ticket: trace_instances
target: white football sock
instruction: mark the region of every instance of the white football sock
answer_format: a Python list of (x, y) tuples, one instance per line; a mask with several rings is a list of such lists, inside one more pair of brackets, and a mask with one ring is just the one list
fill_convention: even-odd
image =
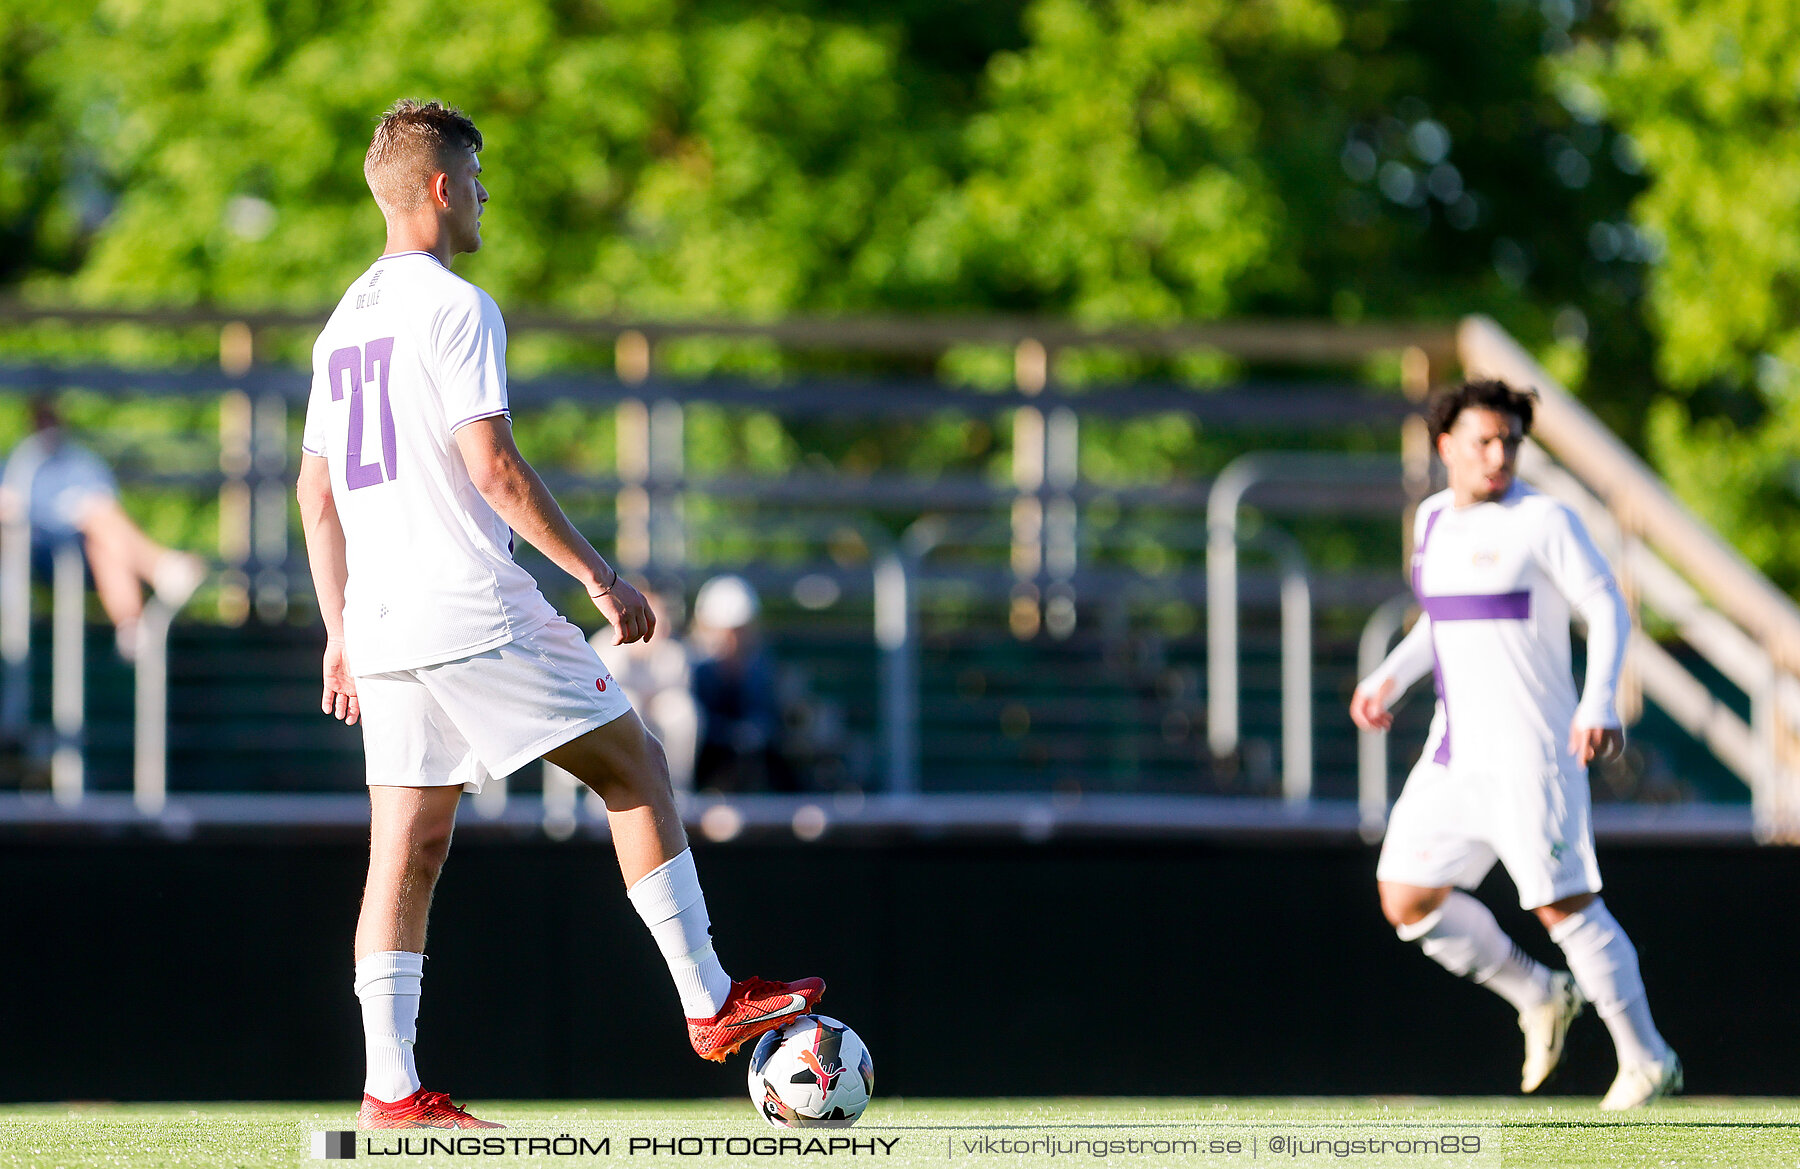
[(369, 954), (355, 964), (355, 990), (362, 1007), (367, 1060), (364, 1092), (377, 1100), (392, 1103), (414, 1094), (420, 1086), (414, 1059), (417, 1014), (420, 1002), (424, 954), (393, 951)]
[(1396, 929), (1402, 940), (1419, 942), (1423, 952), (1452, 973), (1486, 987), (1512, 1004), (1521, 1013), (1550, 1000), (1550, 970), (1523, 952), (1499, 926), (1491, 911), (1479, 900), (1459, 890), (1452, 890), (1438, 909), (1418, 922)]
[(1637, 1063), (1661, 1061), (1669, 1048), (1655, 1027), (1648, 1006), (1636, 949), (1601, 900), (1597, 899), (1580, 912), (1568, 916), (1550, 931), (1551, 938), (1564, 952), (1572, 975), (1611, 1033), (1621, 1068)]
[(730, 992), (731, 982), (714, 953), (710, 935), (710, 921), (690, 849), (648, 873), (628, 890), (628, 897), (651, 932), (668, 965), (687, 1018), (708, 1019), (718, 1014)]

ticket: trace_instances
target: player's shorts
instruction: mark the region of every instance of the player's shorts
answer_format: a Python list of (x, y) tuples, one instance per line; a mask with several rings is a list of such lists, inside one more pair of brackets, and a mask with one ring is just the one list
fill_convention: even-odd
[(564, 744), (629, 712), (631, 704), (577, 627), (560, 616), (539, 629), (501, 647), (462, 659), (406, 670), (356, 677), (369, 785), (419, 787), (460, 785), (469, 793), (478, 792), (490, 777), (503, 777)]
[(1584, 772), (1571, 777), (1553, 766), (1534, 774), (1470, 774), (1438, 764), (1426, 756), (1414, 767), (1390, 816), (1377, 871), (1377, 880), (1431, 888), (1448, 887), (1475, 888), (1499, 859), (1514, 882), (1522, 908), (1533, 909), (1582, 893), (1598, 893), (1602, 888), (1592, 832), (1589, 792)]

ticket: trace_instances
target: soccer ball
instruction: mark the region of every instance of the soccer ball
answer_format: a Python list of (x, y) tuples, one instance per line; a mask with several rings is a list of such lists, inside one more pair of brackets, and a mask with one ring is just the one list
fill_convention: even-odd
[(853, 1125), (868, 1105), (873, 1089), (872, 1061), (867, 1048), (855, 1032), (834, 1018), (807, 1014), (762, 1035), (751, 1055), (748, 1078), (749, 1096), (761, 1115), (773, 1126), (785, 1128), (820, 1127), (835, 1128)]

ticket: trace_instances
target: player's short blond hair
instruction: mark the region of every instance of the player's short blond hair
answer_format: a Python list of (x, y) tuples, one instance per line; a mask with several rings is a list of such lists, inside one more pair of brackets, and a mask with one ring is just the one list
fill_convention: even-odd
[(365, 157), (364, 174), (376, 202), (386, 214), (408, 210), (425, 203), (434, 175), (445, 172), (463, 152), (480, 152), (483, 142), (481, 133), (465, 113), (437, 102), (402, 99), (385, 112), (376, 128)]

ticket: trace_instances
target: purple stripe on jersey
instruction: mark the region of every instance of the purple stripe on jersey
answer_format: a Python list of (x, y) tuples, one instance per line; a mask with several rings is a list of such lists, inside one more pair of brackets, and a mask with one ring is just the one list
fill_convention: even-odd
[(509, 415), (509, 408), (486, 411), (460, 420), (451, 424), (449, 428), (452, 432), (472, 422), (488, 418)]
[(1424, 610), (1434, 622), (1450, 621), (1527, 619), (1531, 616), (1530, 591), (1518, 591), (1504, 594), (1443, 595), (1419, 598)]
[[(1438, 660), (1435, 629), (1432, 636), (1434, 686), (1439, 704), (1443, 706), (1445, 713), (1444, 736), (1432, 758), (1437, 765), (1447, 765), (1450, 760), (1450, 723), (1442, 673)], [(1430, 606), (1422, 592), (1422, 577), (1423, 559), (1433, 528), (1443, 512), (1440, 508), (1428, 517), (1412, 560), (1412, 584), (1415, 595), (1430, 617)]]
[(1435, 632), (1433, 636), (1433, 667), (1434, 685), (1439, 702), (1444, 706), (1445, 716), (1444, 735), (1433, 757), (1433, 761), (1439, 765), (1447, 765), (1450, 761), (1450, 731), (1448, 705), (1444, 700), (1445, 690), (1441, 669), (1437, 661), (1435, 637)]
[(1419, 539), (1417, 548), (1412, 558), (1411, 583), (1416, 596), (1423, 600), (1422, 591), (1422, 575), (1423, 559), (1433, 528), (1443, 513), (1441, 508), (1431, 513), (1426, 520), (1425, 528)]

